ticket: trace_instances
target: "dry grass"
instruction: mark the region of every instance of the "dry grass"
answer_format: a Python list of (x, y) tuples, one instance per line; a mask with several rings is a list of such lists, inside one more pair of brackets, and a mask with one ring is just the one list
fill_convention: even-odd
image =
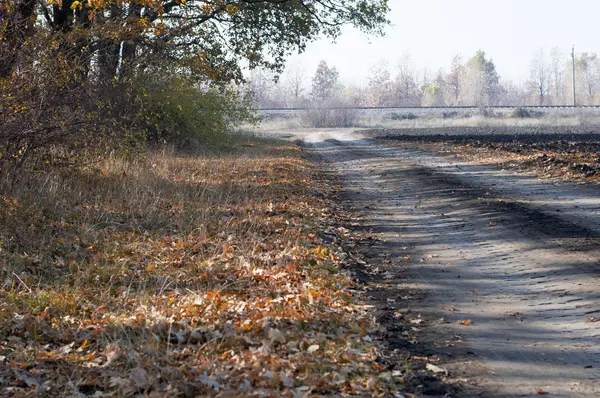
[(351, 278), (340, 270), (340, 248), (324, 245), (318, 236), (330, 220), (326, 202), (315, 194), (324, 188), (313, 180), (315, 169), (291, 146), (261, 142), (245, 145), (242, 151), (222, 156), (184, 157), (166, 151), (130, 161), (110, 157), (96, 165), (75, 170), (3, 170), (0, 183), (0, 260), (3, 288), (0, 293), (0, 392), (10, 395), (83, 396), (145, 395), (160, 396), (236, 395), (287, 396), (314, 394), (373, 394), (389, 392), (394, 385), (389, 378), (378, 378), (379, 368), (375, 361), (377, 347), (368, 336), (377, 327), (352, 288)]
[[(600, 124), (600, 112), (596, 109), (583, 108), (578, 110), (566, 109), (558, 109), (548, 110), (543, 114), (536, 117), (517, 117), (513, 115), (514, 109), (507, 109), (495, 110), (492, 116), (486, 116), (470, 110), (461, 115), (459, 110), (458, 115), (444, 118), (443, 112), (434, 110), (414, 110), (414, 117), (402, 120), (395, 120), (390, 117), (392, 113), (403, 115), (413, 114), (410, 110), (384, 111), (377, 112), (357, 111), (355, 116), (352, 120), (352, 126), (359, 128), (410, 129), (419, 128), (468, 127), (502, 127), (567, 126), (594, 126)], [(246, 126), (246, 130), (258, 132), (271, 132), (285, 130), (294, 130), (312, 127), (303, 111), (291, 111), (287, 112), (282, 111), (280, 115), (276, 113), (262, 122), (257, 126)]]

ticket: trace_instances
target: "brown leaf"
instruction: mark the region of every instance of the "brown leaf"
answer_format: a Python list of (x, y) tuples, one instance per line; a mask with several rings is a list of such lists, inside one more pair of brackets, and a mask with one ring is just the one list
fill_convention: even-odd
[(268, 332), (268, 338), (273, 342), (285, 343), (287, 341), (286, 340), (282, 332), (278, 329), (270, 328)]
[(138, 367), (132, 370), (129, 378), (133, 383), (137, 387), (141, 389), (146, 389), (151, 386), (151, 382), (149, 376), (146, 370), (142, 368)]

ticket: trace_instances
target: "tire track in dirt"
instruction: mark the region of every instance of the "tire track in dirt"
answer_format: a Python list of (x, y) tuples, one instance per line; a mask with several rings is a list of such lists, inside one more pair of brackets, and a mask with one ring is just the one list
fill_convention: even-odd
[[(432, 352), (442, 357), (442, 366), (450, 371), (449, 382), (467, 378), (485, 396), (536, 396), (542, 391), (551, 396), (600, 396), (600, 322), (593, 322), (600, 318), (600, 224), (595, 223), (598, 192), (545, 185), (540, 182), (521, 184), (521, 176), (482, 166), (452, 165), (444, 158), (422, 152), (383, 146), (348, 133), (335, 131), (307, 136), (314, 154), (341, 177), (344, 199), (362, 214), (365, 228), (372, 230), (383, 242), (365, 253), (379, 268), (390, 290), (374, 289), (373, 296), (387, 302), (389, 311), (401, 311), (414, 322), (414, 328), (402, 338), (430, 347)], [(544, 196), (555, 195), (570, 198), (542, 204)], [(467, 327), (456, 322), (469, 320)], [(427, 386), (423, 386), (422, 394), (427, 395)], [(410, 292), (399, 297), (397, 291)], [(589, 210), (589, 218), (581, 217)], [(573, 202), (582, 206), (573, 209)]]

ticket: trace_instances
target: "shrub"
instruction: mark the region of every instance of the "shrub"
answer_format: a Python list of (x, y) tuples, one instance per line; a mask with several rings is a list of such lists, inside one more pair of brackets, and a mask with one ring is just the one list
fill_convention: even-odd
[(355, 127), (358, 114), (357, 110), (352, 108), (341, 106), (336, 103), (326, 105), (322, 104), (321, 107), (307, 110), (304, 116), (305, 121), (309, 126), (317, 128), (338, 128)]
[(172, 78), (152, 84), (144, 89), (140, 109), (146, 136), (149, 142), (154, 144), (169, 142), (181, 147), (194, 147), (213, 144), (222, 140), (233, 131), (234, 127), (242, 123), (256, 123), (257, 117), (250, 111), (249, 103), (230, 87), (199, 87), (192, 81), (179, 77)]
[(418, 116), (412, 113), (409, 113), (405, 114), (393, 112), (393, 113), (390, 114), (390, 118), (393, 120), (413, 120), (418, 119)]
[[(0, 79), (0, 165), (7, 163), (22, 164), (25, 160), (40, 162), (42, 167), (49, 164), (58, 165), (70, 165), (88, 161), (114, 150), (129, 152), (142, 149), (145, 143), (155, 144), (167, 142), (186, 147), (212, 144), (226, 136), (238, 123), (255, 121), (246, 103), (232, 88), (219, 86), (202, 88), (189, 79), (174, 77), (156, 79), (156, 73), (143, 74), (123, 80), (97, 81), (78, 73), (80, 64), (75, 60), (69, 63), (49, 60), (21, 73)], [(163, 76), (178, 76), (169, 74)]]
[[(132, 116), (132, 94), (131, 85), (117, 84), (113, 81), (106, 83), (97, 82), (91, 83), (81, 73), (81, 64), (77, 58), (66, 60), (59, 57), (53, 58), (50, 49), (44, 62), (23, 65), (21, 71), (0, 79), (0, 163), (12, 162), (20, 164), (27, 159), (42, 159), (46, 163), (70, 164), (89, 158), (97, 153), (125, 146), (130, 148), (137, 145), (142, 137), (139, 130), (135, 128), (136, 120)], [(41, 39), (39, 44), (45, 43)]]

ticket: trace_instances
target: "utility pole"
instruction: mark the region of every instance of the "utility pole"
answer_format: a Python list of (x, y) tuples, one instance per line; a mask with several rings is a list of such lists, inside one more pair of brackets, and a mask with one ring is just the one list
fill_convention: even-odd
[(576, 107), (576, 87), (575, 68), (575, 56), (574, 47), (573, 45), (572, 52), (572, 70), (573, 90), (573, 106)]

